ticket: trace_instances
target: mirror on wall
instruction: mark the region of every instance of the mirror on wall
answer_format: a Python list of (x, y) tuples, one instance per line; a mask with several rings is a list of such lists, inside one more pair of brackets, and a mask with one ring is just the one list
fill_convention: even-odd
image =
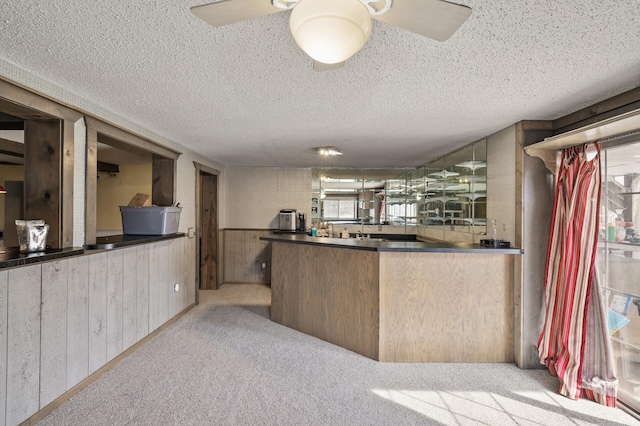
[(326, 222), (348, 225), (368, 225), (404, 227), (410, 232), (416, 232), (416, 227), (479, 234), (486, 232), (486, 140), (481, 140), (417, 168), (368, 169), (356, 168), (315, 168), (312, 172), (312, 205), (311, 222)]
[(404, 187), (405, 175), (409, 169), (403, 168), (380, 169), (344, 168), (317, 168), (312, 170), (312, 209), (311, 216), (312, 222), (330, 222), (335, 224), (354, 225), (404, 225), (407, 221), (407, 214), (404, 201), (401, 197)]
[(419, 225), (427, 227), (445, 228), (451, 231), (470, 233), (486, 233), (486, 191), (487, 185), (486, 140), (481, 140), (427, 164), (419, 170), (423, 170), (414, 183), (424, 189), (419, 196)]

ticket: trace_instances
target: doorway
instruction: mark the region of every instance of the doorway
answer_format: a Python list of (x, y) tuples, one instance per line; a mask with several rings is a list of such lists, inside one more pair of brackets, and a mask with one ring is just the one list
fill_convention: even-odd
[(198, 290), (217, 290), (219, 287), (219, 264), (218, 199), (218, 172), (205, 166), (196, 163), (197, 181), (197, 206), (198, 224), (197, 228), (198, 242), (198, 269), (199, 273)]

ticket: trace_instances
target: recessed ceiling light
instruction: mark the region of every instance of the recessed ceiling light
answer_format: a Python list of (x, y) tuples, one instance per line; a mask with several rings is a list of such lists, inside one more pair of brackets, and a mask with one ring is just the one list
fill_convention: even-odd
[(333, 147), (319, 147), (315, 149), (317, 150), (319, 155), (326, 156), (330, 156), (343, 155), (340, 151)]

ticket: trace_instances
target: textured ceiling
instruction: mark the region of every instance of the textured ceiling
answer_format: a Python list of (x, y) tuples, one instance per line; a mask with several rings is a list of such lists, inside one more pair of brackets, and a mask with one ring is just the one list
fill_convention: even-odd
[(374, 20), (372, 35), (364, 48), (341, 69), (320, 73), (312, 71), (312, 61), (297, 47), (288, 30), (288, 11), (221, 28), (211, 27), (190, 13), (190, 7), (204, 3), (197, 0), (141, 0), (96, 2), (84, 0), (4, 0), (0, 5), (0, 57), (156, 134), (183, 145), (227, 166), (316, 166), (321, 164), (312, 147), (327, 145), (339, 147), (345, 155), (325, 161), (329, 166), (380, 167), (417, 166), (523, 119), (553, 119), (640, 85), (640, 2), (636, 0), (491, 0), (457, 0), (473, 9), (472, 15), (448, 41), (441, 43)]

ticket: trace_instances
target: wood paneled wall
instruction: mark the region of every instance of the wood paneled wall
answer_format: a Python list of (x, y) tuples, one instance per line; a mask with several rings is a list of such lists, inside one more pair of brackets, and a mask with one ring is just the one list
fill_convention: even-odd
[[(225, 229), (223, 232), (223, 283), (260, 283), (269, 284), (271, 280), (270, 273), (270, 247), (269, 242), (261, 241), (260, 237), (265, 235), (272, 234), (273, 230), (239, 229)], [(267, 267), (262, 267), (263, 262)]]
[[(15, 425), (24, 421), (65, 393), (163, 324), (195, 302), (195, 245), (188, 238), (177, 238), (156, 243), (107, 251), (0, 271), (0, 425)], [(179, 292), (174, 292), (175, 283), (180, 285)]]

